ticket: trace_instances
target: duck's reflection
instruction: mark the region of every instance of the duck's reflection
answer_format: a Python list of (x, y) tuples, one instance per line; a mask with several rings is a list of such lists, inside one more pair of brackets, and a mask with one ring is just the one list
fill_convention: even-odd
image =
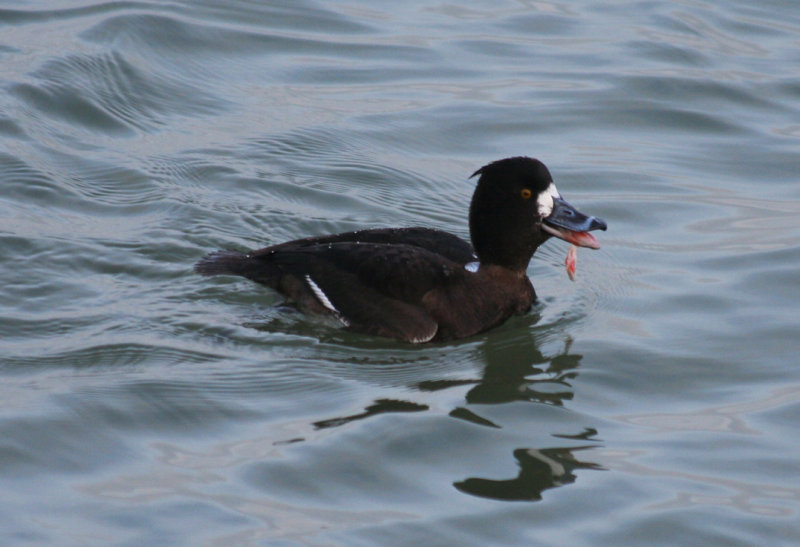
[[(474, 424), (495, 429), (503, 429), (503, 424), (482, 415), (481, 409), (507, 403), (524, 402), (561, 406), (572, 399), (574, 394), (572, 383), (577, 377), (582, 355), (571, 352), (572, 340), (567, 338), (554, 354), (547, 355), (540, 348), (545, 345), (552, 347), (552, 343), (538, 343), (534, 329), (517, 329), (515, 334), (511, 333), (507, 336), (491, 336), (479, 347), (480, 359), (485, 365), (480, 377), (474, 378), (424, 380), (412, 386), (420, 391), (429, 393), (464, 386), (471, 386), (465, 395), (465, 403), (449, 411), (449, 416)], [(578, 459), (576, 453), (598, 447), (597, 430), (586, 428), (580, 435), (558, 435), (553, 436), (580, 442), (572, 446), (563, 446), (521, 447), (514, 450), (513, 456), (520, 468), (516, 477), (505, 479), (472, 477), (452, 483), (459, 491), (476, 496), (500, 500), (540, 500), (543, 490), (575, 482), (575, 469), (603, 469), (598, 464)], [(428, 405), (392, 399), (380, 399), (365, 408), (364, 412), (315, 422), (314, 427), (318, 429), (334, 427), (387, 412), (415, 412), (428, 410)]]
[(424, 391), (434, 391), (467, 384), (476, 384), (466, 395), (466, 402), (470, 404), (497, 404), (515, 401), (530, 401), (561, 406), (565, 400), (571, 400), (573, 396), (572, 387), (569, 382), (577, 376), (577, 369), (582, 356), (570, 353), (572, 341), (568, 339), (564, 344), (563, 350), (554, 356), (544, 356), (530, 337), (525, 337), (529, 344), (487, 342), (483, 347), (486, 365), (481, 378), (477, 379), (443, 380), (424, 381), (415, 386)]
[(339, 426), (343, 425), (350, 422), (370, 417), (378, 414), (394, 412), (415, 412), (428, 410), (429, 406), (406, 401), (390, 399), (377, 399), (374, 404), (367, 406), (363, 412), (351, 415), (313, 422), (313, 426), (317, 429), (322, 429)]
[[(562, 406), (565, 400), (571, 400), (573, 396), (571, 382), (577, 375), (577, 369), (582, 356), (570, 353), (572, 341), (567, 339), (562, 350), (554, 356), (546, 356), (539, 350), (532, 336), (526, 336), (521, 344), (519, 339), (494, 343), (489, 341), (481, 347), (486, 365), (480, 378), (431, 380), (423, 381), (413, 386), (422, 392), (432, 392), (464, 385), (474, 385), (466, 395), (466, 403), (475, 405), (486, 404), (498, 404), (516, 401), (527, 401)], [(321, 429), (338, 426), (383, 413), (424, 411), (428, 409), (427, 405), (392, 399), (379, 399), (359, 413), (314, 422), (314, 428)], [(451, 416), (482, 425), (500, 427), (465, 407), (458, 407), (450, 412)]]
[[(461, 407), (451, 411), (450, 415), (477, 424), (499, 428), (501, 426), (478, 414), (477, 405), (493, 405), (518, 401), (525, 401), (560, 406), (573, 398), (572, 382), (576, 377), (582, 355), (571, 353), (572, 340), (568, 338), (563, 344), (563, 348), (554, 355), (545, 355), (533, 334), (506, 340), (487, 341), (483, 348), (486, 365), (482, 377), (466, 395), (466, 401), (471, 408)], [(574, 469), (603, 469), (598, 464), (578, 459), (575, 453), (597, 447), (585, 441), (597, 441), (595, 428), (587, 428), (578, 435), (553, 435), (562, 438), (584, 441), (582, 445), (539, 448), (518, 448), (512, 453), (519, 467), (516, 478), (498, 479), (472, 477), (452, 483), (459, 491), (484, 498), (511, 501), (538, 501), (544, 490), (573, 483), (576, 479)], [(420, 384), (421, 389), (440, 389), (445, 387), (442, 382)]]
[[(582, 445), (584, 446), (516, 449), (512, 454), (518, 463), (519, 471), (515, 478), (507, 479), (470, 478), (454, 483), (455, 488), (463, 492), (480, 497), (508, 501), (541, 501), (541, 494), (544, 490), (572, 483), (577, 478), (573, 472), (576, 469), (603, 469), (597, 463), (578, 460), (574, 453), (596, 447), (592, 445)], [(582, 435), (591, 436), (597, 434), (593, 429)]]

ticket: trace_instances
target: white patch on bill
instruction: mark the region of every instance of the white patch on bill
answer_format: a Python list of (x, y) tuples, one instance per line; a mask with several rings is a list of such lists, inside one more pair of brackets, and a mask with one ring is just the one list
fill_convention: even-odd
[(333, 313), (345, 326), (349, 326), (349, 322), (333, 304), (324, 292), (310, 276), (306, 274), (305, 278), (311, 290), (322, 305)]
[(547, 189), (540, 193), (537, 198), (537, 211), (542, 218), (546, 218), (552, 213), (554, 204), (554, 199), (561, 197), (554, 183), (551, 182)]
[(473, 261), (466, 264), (465, 264), (464, 268), (468, 271), (473, 273), (477, 272), (481, 264), (477, 261)]

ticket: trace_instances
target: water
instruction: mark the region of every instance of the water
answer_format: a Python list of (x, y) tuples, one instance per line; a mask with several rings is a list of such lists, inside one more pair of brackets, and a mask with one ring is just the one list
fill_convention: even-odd
[[(786, 545), (800, 543), (798, 315), (800, 251), (800, 77), (797, 72), (800, 13), (792, 1), (574, 2), (81, 2), (0, 2), (0, 536), (3, 545), (290, 545), (511, 545)], [(419, 348), (342, 332), (281, 307), (281, 297), (240, 279), (198, 277), (190, 268), (204, 253), (220, 248), (253, 248), (294, 238), (374, 226), (428, 225), (465, 235), (472, 171), (491, 160), (521, 153), (545, 160), (567, 200), (610, 223), (599, 252), (580, 251), (577, 282), (570, 283), (562, 267), (567, 245), (551, 240), (537, 254), (529, 271), (542, 301), (532, 313), (471, 339)]]

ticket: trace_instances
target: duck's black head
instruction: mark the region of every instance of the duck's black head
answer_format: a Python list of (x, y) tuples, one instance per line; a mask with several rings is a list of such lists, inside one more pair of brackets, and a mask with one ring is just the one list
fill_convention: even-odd
[(476, 171), (472, 176), (480, 175), (471, 203), (469, 220), (471, 241), (481, 264), (495, 264), (524, 273), (535, 250), (545, 241), (553, 235), (576, 245), (599, 249), (598, 241), (588, 232), (597, 229), (606, 230), (606, 223), (600, 219), (584, 215), (561, 198), (553, 182), (550, 172), (541, 161), (527, 157), (513, 157), (493, 162)]

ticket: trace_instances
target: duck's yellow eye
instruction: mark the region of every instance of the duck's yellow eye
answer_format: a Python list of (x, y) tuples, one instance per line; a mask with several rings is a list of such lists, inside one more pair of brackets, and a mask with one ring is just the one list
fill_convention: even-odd
[(532, 194), (531, 190), (527, 188), (525, 188), (521, 190), (521, 196), (523, 199), (527, 199), (531, 198)]

